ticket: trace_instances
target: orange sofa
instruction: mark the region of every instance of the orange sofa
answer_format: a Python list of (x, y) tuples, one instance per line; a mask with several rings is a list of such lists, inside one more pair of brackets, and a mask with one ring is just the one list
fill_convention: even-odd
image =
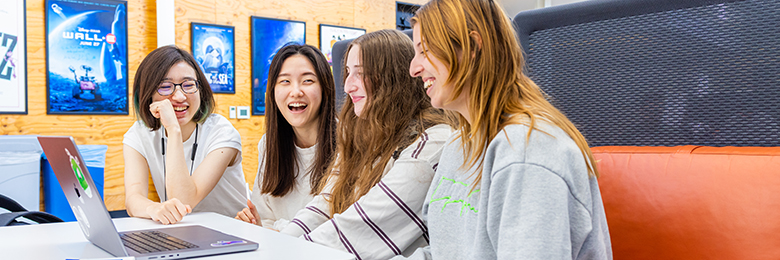
[(601, 174), (599, 182), (606, 213), (613, 249), (614, 259), (780, 259), (780, 147), (713, 147), (691, 146), (657, 147), (605, 146), (592, 148)]

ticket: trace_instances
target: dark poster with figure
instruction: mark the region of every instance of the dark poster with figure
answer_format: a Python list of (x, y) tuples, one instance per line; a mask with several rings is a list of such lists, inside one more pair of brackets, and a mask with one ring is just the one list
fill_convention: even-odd
[(47, 0), (45, 5), (46, 17), (47, 97), (47, 110), (49, 114), (128, 114), (127, 23), (127, 11), (126, 2), (111, 0)]
[(224, 93), (235, 94), (235, 89), (234, 78), (235, 80), (234, 65), (235, 52), (234, 45), (234, 27), (230, 26), (196, 23), (191, 23), (192, 47), (192, 54), (200, 66), (206, 76), (213, 93)]
[(252, 68), (252, 115), (264, 115), (265, 113), (267, 80), (269, 67), (271, 62), (277, 51), (287, 44), (305, 44), (305, 22), (257, 17), (251, 17), (251, 46)]

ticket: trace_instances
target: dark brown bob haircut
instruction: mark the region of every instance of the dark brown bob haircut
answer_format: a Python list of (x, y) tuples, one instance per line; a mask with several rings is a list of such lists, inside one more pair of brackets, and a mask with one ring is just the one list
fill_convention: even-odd
[(136, 113), (136, 117), (141, 119), (145, 125), (153, 130), (157, 130), (161, 127), (161, 123), (159, 119), (153, 117), (149, 109), (159, 85), (172, 67), (180, 62), (187, 62), (196, 72), (198, 84), (198, 92), (201, 100), (200, 105), (192, 120), (198, 123), (202, 123), (215, 109), (215, 103), (212, 91), (206, 77), (194, 58), (190, 53), (175, 46), (171, 45), (157, 48), (146, 56), (139, 66), (135, 76), (133, 87), (133, 102)]

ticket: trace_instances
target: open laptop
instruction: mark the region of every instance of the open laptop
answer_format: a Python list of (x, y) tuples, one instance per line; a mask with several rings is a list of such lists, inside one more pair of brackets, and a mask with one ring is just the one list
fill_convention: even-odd
[(198, 225), (194, 225), (122, 232), (117, 231), (88, 171), (83, 159), (71, 137), (46, 137), (40, 136), (38, 140), (54, 172), (86, 238), (95, 245), (117, 257), (133, 256), (137, 259), (175, 259), (255, 250), (259, 247), (257, 243)]

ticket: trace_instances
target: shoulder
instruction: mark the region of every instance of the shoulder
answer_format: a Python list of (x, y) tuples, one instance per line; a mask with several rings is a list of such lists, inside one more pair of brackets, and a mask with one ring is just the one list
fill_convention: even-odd
[(266, 134), (264, 133), (261, 138), (259, 142), (258, 140), (258, 144), (257, 146), (259, 150), (264, 149), (265, 146), (267, 141), (266, 140)]
[(505, 126), (490, 142), (487, 149), (486, 157), (492, 152), (503, 154), (503, 157), (510, 157), (519, 162), (538, 164), (549, 164), (551, 158), (563, 159), (559, 155), (573, 153), (580, 154), (578, 146), (574, 142), (569, 135), (560, 128), (543, 120), (536, 119), (533, 131), (528, 125), (522, 124), (513, 124)]
[(515, 164), (523, 164), (543, 168), (569, 182), (573, 179), (579, 179), (587, 176), (587, 166), (581, 151), (571, 137), (560, 128), (543, 120), (536, 120), (533, 130), (529, 131), (529, 126), (521, 124), (507, 125), (489, 144), (485, 154), (485, 161), (494, 173)]
[(152, 130), (146, 126), (141, 120), (137, 120), (139, 121), (134, 122), (132, 126), (127, 131), (124, 136), (125, 139), (130, 138), (143, 138), (147, 136), (151, 137), (150, 136), (154, 135), (154, 131), (150, 131)]
[(449, 139), (452, 134), (454, 130), (451, 126), (444, 124), (439, 124), (431, 127), (430, 127), (424, 131), (424, 134), (427, 135), (429, 140), (441, 141), (445, 141)]
[(542, 173), (549, 174), (548, 178), (554, 176), (562, 181), (577, 200), (584, 205), (590, 205), (591, 178), (588, 174), (587, 164), (581, 150), (570, 136), (562, 129), (548, 122), (538, 119), (529, 137), (529, 126), (520, 124), (507, 126), (492, 140), (485, 154), (485, 169), (491, 173), (491, 179), (502, 178), (498, 175), (515, 174)]
[(428, 128), (411, 144), (408, 146), (401, 152), (400, 157), (410, 157), (414, 159), (421, 157), (425, 158), (440, 154), (441, 149), (452, 134), (454, 130), (448, 125), (444, 124), (440, 124)]
[(217, 114), (211, 114), (200, 126), (201, 134), (207, 139), (203, 142), (209, 145), (209, 151), (223, 147), (230, 147), (241, 151), (241, 136), (235, 127), (226, 119), (222, 116)]
[(228, 126), (232, 128), (234, 128), (231, 122), (223, 116), (219, 114), (213, 113), (212, 114), (208, 116), (204, 122), (201, 124), (205, 126), (217, 127), (221, 127)]
[(210, 132), (212, 136), (213, 135), (238, 135), (238, 132), (231, 122), (221, 115), (217, 114), (211, 114), (202, 124), (203, 129)]

